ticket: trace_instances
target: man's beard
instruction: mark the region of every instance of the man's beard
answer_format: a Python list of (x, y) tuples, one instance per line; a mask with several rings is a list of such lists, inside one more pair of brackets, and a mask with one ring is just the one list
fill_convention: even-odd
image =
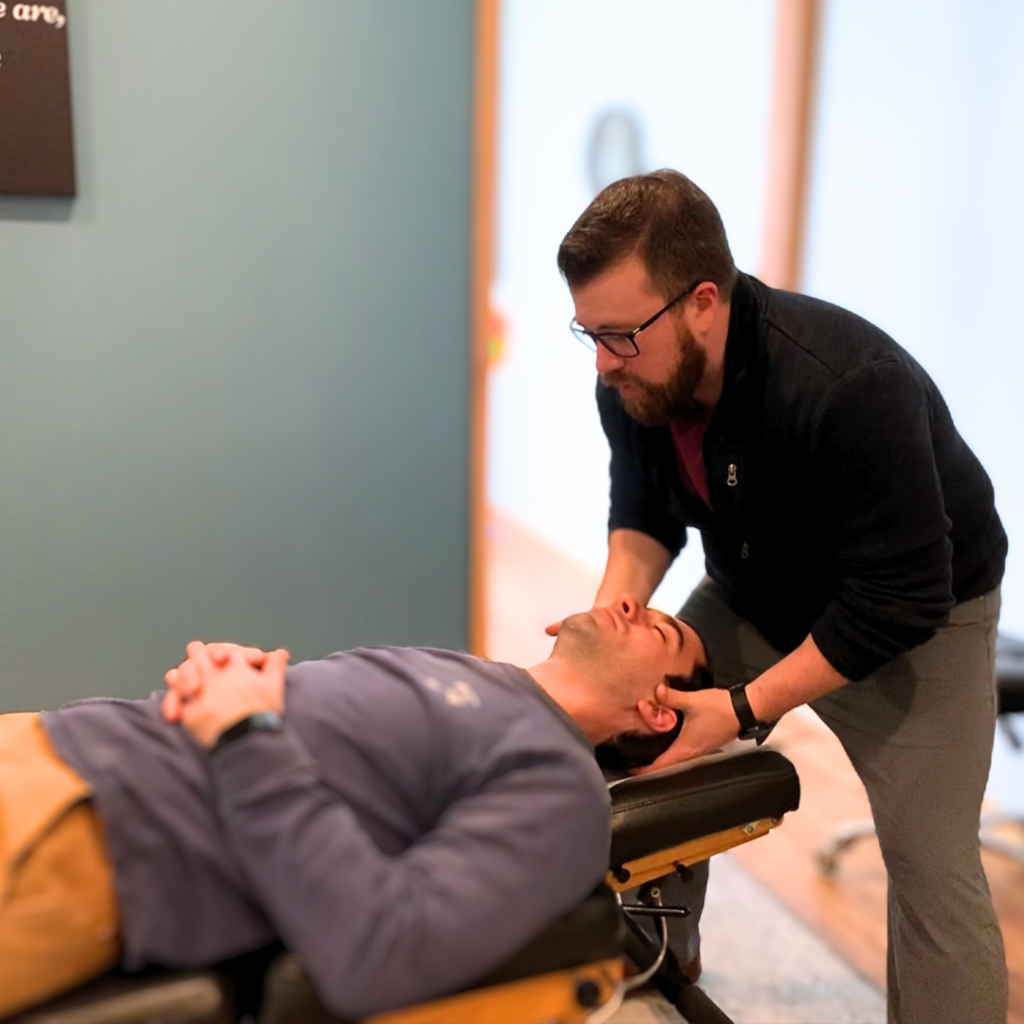
[(704, 376), (707, 359), (705, 351), (697, 342), (693, 334), (684, 325), (680, 325), (679, 335), (680, 347), (679, 362), (670, 379), (662, 384), (654, 384), (638, 379), (624, 369), (601, 374), (602, 383), (617, 388), (627, 384), (639, 393), (627, 397), (619, 393), (623, 408), (630, 417), (649, 428), (666, 426), (673, 420), (693, 419), (699, 409), (693, 397)]

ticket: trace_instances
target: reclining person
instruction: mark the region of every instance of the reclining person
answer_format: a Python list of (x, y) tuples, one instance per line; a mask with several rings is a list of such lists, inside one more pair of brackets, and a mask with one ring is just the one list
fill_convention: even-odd
[(688, 626), (625, 596), (615, 605), (568, 617), (547, 660), (528, 670), (448, 651), (404, 648), (361, 648), (286, 669), (288, 655), (225, 645), (189, 644), (187, 661), (167, 674), (168, 691), (140, 701), (89, 699), (50, 713), (0, 715), (0, 1019), (120, 964), (129, 971), (155, 964), (183, 970), (208, 966), (279, 940), (300, 955), (320, 995), (335, 1014), (355, 1017), (448, 994), (481, 978), (590, 892), (608, 870), (610, 800), (591, 747), (622, 733), (668, 734), (677, 728), (676, 715), (655, 694), (666, 676), (688, 678), (701, 671), (702, 645)]

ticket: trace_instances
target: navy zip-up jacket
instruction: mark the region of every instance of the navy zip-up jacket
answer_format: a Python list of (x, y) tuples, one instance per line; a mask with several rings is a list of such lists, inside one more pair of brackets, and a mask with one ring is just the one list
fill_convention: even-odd
[(894, 657), (930, 639), (947, 620), (951, 605), (985, 594), (1001, 582), (1008, 542), (995, 508), (992, 484), (982, 466), (958, 433), (937, 387), (920, 365), (884, 332), (852, 313), (819, 300), (770, 288), (741, 273), (732, 296), (723, 391), (702, 445), (713, 512), (682, 485), (669, 428), (645, 428), (627, 416), (615, 390), (598, 383), (597, 401), (611, 449), (611, 529), (632, 528), (654, 537), (675, 556), (685, 542), (687, 526), (701, 530), (708, 574), (722, 589), (731, 607), (783, 651), (792, 651), (810, 634), (828, 662), (847, 679), (859, 680)]

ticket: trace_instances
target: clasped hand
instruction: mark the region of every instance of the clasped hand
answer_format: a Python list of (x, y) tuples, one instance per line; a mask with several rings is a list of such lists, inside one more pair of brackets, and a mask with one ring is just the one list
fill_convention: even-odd
[(168, 689), (161, 703), (165, 721), (181, 724), (200, 746), (210, 749), (225, 729), (252, 714), (262, 711), (282, 713), (284, 704), (284, 679), (289, 656), (285, 649), (269, 652), (228, 643), (206, 644), (194, 641), (187, 645), (187, 659), (164, 676)]

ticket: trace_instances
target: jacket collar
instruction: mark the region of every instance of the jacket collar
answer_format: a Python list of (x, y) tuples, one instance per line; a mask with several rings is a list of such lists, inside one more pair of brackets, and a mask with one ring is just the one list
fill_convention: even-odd
[(758, 326), (762, 310), (761, 283), (748, 275), (739, 272), (731, 299), (729, 326), (726, 343), (723, 387), (709, 431), (713, 435), (733, 433), (739, 423), (754, 412), (752, 391), (758, 374)]
[(730, 386), (742, 386), (753, 370), (756, 359), (758, 321), (761, 313), (761, 304), (757, 286), (761, 284), (746, 274), (739, 273), (731, 299), (729, 327), (726, 344), (725, 367), (725, 384), (722, 397)]

